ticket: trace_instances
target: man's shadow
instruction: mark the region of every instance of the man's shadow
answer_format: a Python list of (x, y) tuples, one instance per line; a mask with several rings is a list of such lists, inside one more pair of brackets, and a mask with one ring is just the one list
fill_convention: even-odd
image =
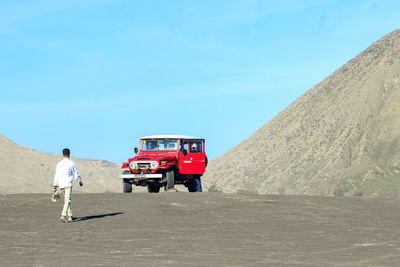
[(114, 216), (124, 214), (124, 212), (117, 212), (115, 213), (103, 214), (97, 215), (93, 215), (81, 217), (75, 217), (73, 221), (74, 222), (84, 221), (94, 219), (105, 218), (103, 217)]

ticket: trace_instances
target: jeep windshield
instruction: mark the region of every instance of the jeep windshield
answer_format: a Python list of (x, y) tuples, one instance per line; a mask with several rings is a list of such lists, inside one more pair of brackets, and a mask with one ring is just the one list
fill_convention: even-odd
[(176, 151), (177, 149), (177, 139), (143, 139), (141, 143), (141, 151)]

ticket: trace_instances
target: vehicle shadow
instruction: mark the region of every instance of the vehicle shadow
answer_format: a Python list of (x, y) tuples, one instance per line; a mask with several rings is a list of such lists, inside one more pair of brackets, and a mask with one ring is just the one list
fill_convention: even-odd
[(116, 213), (103, 214), (97, 215), (93, 215), (81, 217), (75, 217), (73, 221), (73, 222), (77, 222), (89, 220), (94, 219), (98, 219), (111, 216), (115, 216), (120, 215), (125, 213), (123, 212), (114, 212)]

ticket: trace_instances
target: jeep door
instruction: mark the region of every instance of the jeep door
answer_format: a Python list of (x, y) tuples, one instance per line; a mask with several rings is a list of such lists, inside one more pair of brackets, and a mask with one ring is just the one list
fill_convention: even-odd
[(205, 143), (203, 139), (197, 139), (193, 140), (181, 140), (181, 148), (183, 147), (184, 153), (180, 148), (179, 155), (179, 165), (178, 169), (181, 174), (202, 174), (205, 172), (206, 164), (206, 160), (205, 149), (204, 145)]

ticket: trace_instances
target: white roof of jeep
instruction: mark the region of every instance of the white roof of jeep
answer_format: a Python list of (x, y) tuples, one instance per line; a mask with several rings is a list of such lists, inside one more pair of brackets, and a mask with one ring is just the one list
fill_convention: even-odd
[(151, 136), (145, 136), (140, 138), (143, 139), (203, 139), (205, 138), (193, 137), (195, 136), (178, 135), (153, 135)]

